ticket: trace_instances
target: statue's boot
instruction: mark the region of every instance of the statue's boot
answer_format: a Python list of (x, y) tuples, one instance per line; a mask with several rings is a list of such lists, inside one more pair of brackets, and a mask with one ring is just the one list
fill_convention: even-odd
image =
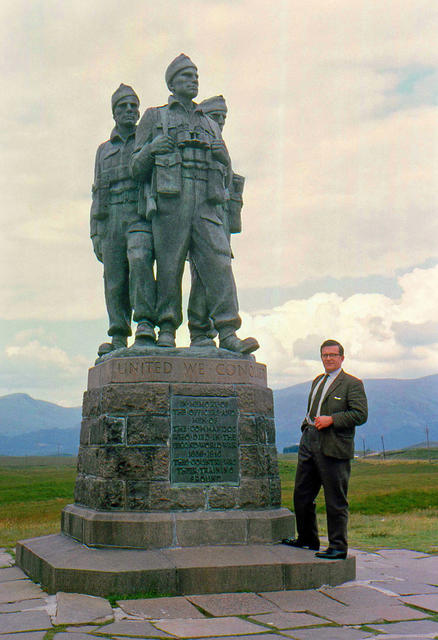
[(155, 345), (156, 339), (155, 331), (153, 325), (148, 321), (138, 322), (135, 338), (135, 344), (139, 346), (151, 346)]
[(236, 333), (233, 333), (224, 338), (220, 338), (219, 347), (231, 351), (238, 353), (244, 354), (248, 354), (253, 352), (258, 349), (260, 345), (256, 339), (252, 337), (249, 337), (243, 340), (237, 337)]
[(210, 337), (209, 333), (199, 333), (191, 336), (191, 340), (190, 347), (217, 347), (212, 335), (212, 337)]
[(98, 356), (100, 357), (118, 349), (127, 347), (127, 337), (120, 335), (113, 335), (111, 343), (107, 342), (101, 344), (98, 349)]
[(175, 331), (170, 330), (166, 329), (164, 330), (160, 330), (157, 342), (157, 346), (164, 347), (176, 347), (175, 335)]

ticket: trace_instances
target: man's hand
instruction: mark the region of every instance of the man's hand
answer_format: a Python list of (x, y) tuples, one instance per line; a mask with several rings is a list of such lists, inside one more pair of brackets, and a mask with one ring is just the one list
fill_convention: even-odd
[(229, 158), (227, 150), (224, 142), (220, 140), (213, 140), (210, 146), (212, 154), (215, 159), (223, 164), (228, 164)]
[(166, 154), (174, 150), (175, 143), (170, 136), (166, 136), (162, 134), (156, 137), (149, 145), (150, 152), (154, 155)]
[(333, 418), (330, 416), (317, 416), (319, 417), (315, 417), (314, 424), (315, 422), (315, 427), (319, 430), (321, 430), (330, 426), (333, 424)]
[(102, 251), (100, 239), (97, 235), (96, 235), (92, 237), (93, 249), (95, 254), (97, 258), (100, 262), (103, 262)]

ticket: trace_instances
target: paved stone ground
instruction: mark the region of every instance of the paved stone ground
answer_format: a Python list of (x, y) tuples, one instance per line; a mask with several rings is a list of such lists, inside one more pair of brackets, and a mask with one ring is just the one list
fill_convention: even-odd
[(171, 638), (223, 640), (362, 640), (368, 638), (383, 640), (415, 640), (438, 639), (438, 557), (406, 550), (383, 550), (378, 553), (352, 551), (357, 560), (357, 580), (337, 587), (324, 586), (317, 590), (229, 594), (197, 595), (120, 601), (113, 609), (106, 599), (84, 595), (60, 593), (49, 596), (30, 580), (14, 565), (10, 555), (0, 548), (0, 640), (112, 640), (158, 638)]

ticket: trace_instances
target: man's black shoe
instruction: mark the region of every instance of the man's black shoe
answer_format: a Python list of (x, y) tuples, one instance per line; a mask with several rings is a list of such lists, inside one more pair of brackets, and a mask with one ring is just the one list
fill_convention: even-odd
[(329, 547), (324, 551), (315, 553), (315, 556), (319, 558), (338, 560), (339, 559), (345, 559), (347, 556), (347, 552), (342, 550), (334, 549)]
[(282, 540), (282, 543), (289, 546), (297, 548), (309, 548), (309, 549), (314, 551), (318, 551), (320, 547), (319, 542), (315, 542), (312, 544), (307, 544), (303, 542), (298, 538), (286, 538)]

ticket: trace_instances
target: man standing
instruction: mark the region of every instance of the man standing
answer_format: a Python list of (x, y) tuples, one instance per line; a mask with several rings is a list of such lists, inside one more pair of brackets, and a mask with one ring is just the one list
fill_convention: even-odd
[[(362, 381), (344, 372), (341, 367), (344, 357), (344, 350), (341, 344), (334, 340), (327, 340), (321, 345), (320, 352), (325, 374), (320, 375), (313, 381), (308, 401), (307, 414), (301, 426), (302, 434), (299, 450), (294, 493), (294, 506), (298, 535), (296, 539), (284, 539), (283, 543), (293, 547), (307, 547), (316, 551), (316, 556), (328, 559), (346, 559), (348, 546), (347, 539), (348, 506), (347, 495), (351, 464), (350, 460), (354, 455), (354, 439), (355, 427), (366, 422), (368, 413), (366, 397)], [(324, 552), (318, 552), (320, 547), (315, 508), (315, 501), (322, 484), (326, 505), (329, 546)]]
[[(217, 334), (208, 313), (205, 289), (192, 260), (190, 264), (191, 274), (191, 287), (188, 308), (188, 324), (192, 346), (207, 347), (216, 345), (213, 339)], [(239, 233), (241, 229), (241, 211), (243, 203), (242, 194), (245, 179), (232, 171), (230, 163), (225, 177), (226, 199), (223, 205), (224, 212), (223, 219), (224, 230), (229, 241), (231, 233)], [(227, 106), (223, 96), (219, 95), (203, 100), (199, 105), (203, 112), (217, 123), (222, 134), (227, 115)]]
[(132, 162), (133, 176), (145, 184), (140, 191), (147, 217), (151, 218), (156, 257), (157, 277), (157, 321), (160, 331), (157, 345), (165, 347), (175, 347), (175, 333), (182, 320), (181, 297), (181, 284), (185, 261), (189, 252), (204, 286), (209, 314), (218, 333), (221, 347), (240, 353), (250, 353), (260, 346), (254, 338), (240, 340), (235, 333), (240, 326), (236, 288), (231, 268), (231, 251), (223, 223), (223, 204), (225, 200), (224, 178), (229, 162), (229, 156), (217, 124), (205, 115), (193, 100), (198, 92), (198, 75), (196, 65), (183, 53), (171, 62), (166, 71), (166, 82), (171, 94), (167, 105), (147, 110), (139, 123)]
[(138, 183), (132, 178), (129, 168), (129, 163), (134, 147), (136, 124), (139, 117), (139, 99), (133, 88), (122, 83), (112, 96), (112, 111), (116, 125), (112, 132), (109, 140), (101, 144), (97, 149), (90, 221), (90, 233), (95, 254), (104, 266), (105, 299), (109, 318), (108, 335), (112, 337), (111, 343), (103, 343), (97, 352), (100, 356), (127, 345), (127, 337), (131, 335), (131, 316), (134, 309), (134, 319), (138, 324), (136, 339), (146, 345), (154, 343), (155, 283), (153, 272), (153, 248), (151, 224), (138, 215)]

